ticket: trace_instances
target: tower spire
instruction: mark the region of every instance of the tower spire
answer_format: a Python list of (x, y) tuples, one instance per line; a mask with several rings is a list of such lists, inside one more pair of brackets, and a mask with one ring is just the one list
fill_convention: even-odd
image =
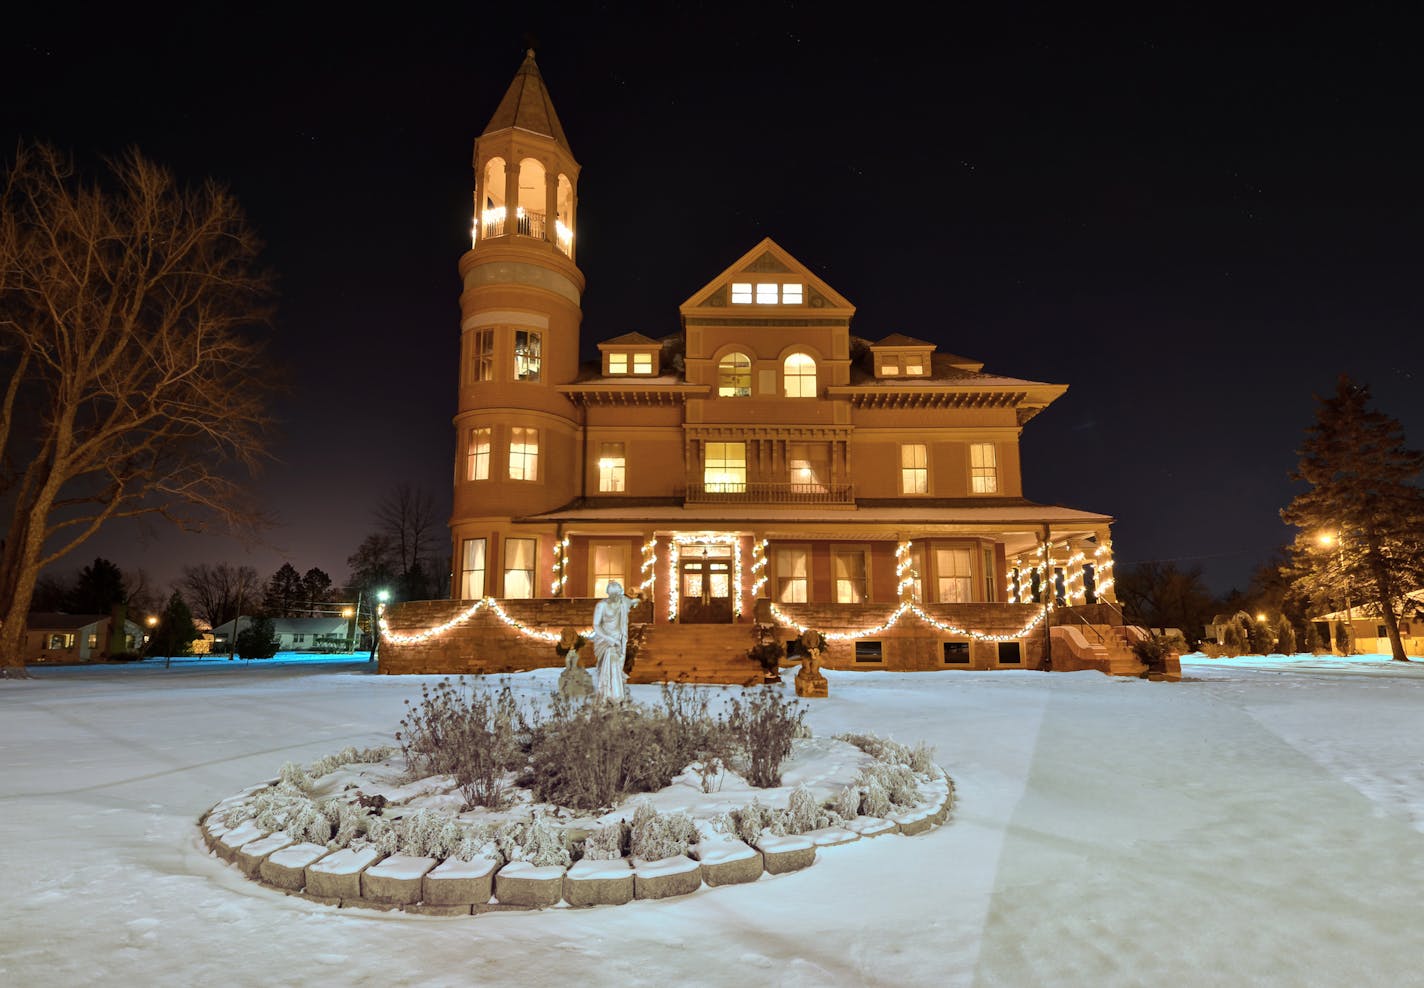
[(522, 63), (499, 105), (481, 136), (485, 136), (510, 128), (516, 128), (550, 138), (564, 150), (573, 154), (536, 63), (534, 48), (528, 48)]

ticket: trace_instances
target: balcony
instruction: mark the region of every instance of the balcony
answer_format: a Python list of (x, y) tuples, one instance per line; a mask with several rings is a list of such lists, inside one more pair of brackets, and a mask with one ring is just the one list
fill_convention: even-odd
[[(541, 240), (547, 240), (547, 229), (546, 214), (518, 207), (512, 231), (507, 223), (507, 211), (504, 205), (483, 210), (479, 240), (501, 237), (509, 233)], [(570, 255), (572, 244), (572, 231), (560, 220), (555, 220), (556, 246), (564, 255)]]
[(832, 485), (815, 483), (749, 483), (715, 482), (717, 483), (688, 485), (683, 498), (686, 503), (826, 505), (854, 505), (853, 484)]

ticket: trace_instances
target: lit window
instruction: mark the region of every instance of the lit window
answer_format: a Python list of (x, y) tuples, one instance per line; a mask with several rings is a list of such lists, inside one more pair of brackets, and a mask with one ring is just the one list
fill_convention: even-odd
[(910, 550), (909, 557), (909, 568), (904, 574), (903, 578), (909, 580), (908, 591), (911, 600), (917, 603), (923, 602), (923, 587), (924, 559), (922, 551), (917, 545)]
[(731, 299), (733, 304), (751, 304), (753, 297), (751, 283), (732, 283), (731, 288)]
[(512, 427), (509, 455), (509, 479), (533, 481), (538, 480), (539, 437), (537, 428)]
[(516, 380), (525, 381), (540, 381), (542, 358), (542, 350), (541, 333), (533, 331), (516, 330), (515, 334), (514, 367)]
[(751, 361), (745, 353), (733, 352), (723, 357), (718, 364), (718, 397), (749, 397), (751, 393)]
[(972, 491), (976, 493), (994, 493), (998, 492), (996, 457), (995, 446), (991, 443), (975, 443), (970, 446)]
[(867, 600), (865, 553), (859, 550), (837, 550), (832, 551), (832, 559), (837, 603), (861, 603)]
[(907, 356), (904, 361), (905, 372), (907, 376), (923, 376), (925, 373), (925, 366), (922, 356)]
[(463, 539), (460, 593), (463, 600), (483, 599), (485, 592), (485, 573), (486, 539)]
[(627, 354), (621, 353), (614, 353), (608, 355), (608, 371), (609, 375), (622, 375), (628, 373), (628, 359)]
[(707, 491), (740, 493), (745, 491), (746, 477), (746, 445), (742, 442), (708, 442), (705, 449), (704, 468), (704, 485)]
[(757, 304), (766, 305), (774, 305), (778, 303), (779, 287), (777, 283), (757, 283), (756, 288), (756, 300)]
[(504, 541), (505, 550), (504, 597), (510, 599), (529, 599), (534, 597), (535, 551), (537, 542), (533, 539), (509, 538)]
[(789, 283), (781, 286), (781, 303), (787, 305), (798, 305), (803, 303), (803, 285), (796, 283)]
[[(611, 581), (615, 581), (627, 588), (626, 572), (627, 546), (622, 543), (594, 543), (591, 548), (592, 552), (594, 581), (593, 596), (597, 598), (605, 597), (607, 593), (607, 584)], [(631, 593), (631, 587), (625, 591)]]
[(905, 494), (924, 494), (928, 492), (927, 448), (925, 444), (915, 443), (907, 443), (900, 446), (901, 458), (901, 491)]
[(90, 633), (87, 637), (87, 647), (92, 650), (98, 648), (99, 637), (97, 633)]
[(636, 374), (651, 375), (653, 369), (652, 354), (648, 353), (637, 353), (633, 355), (633, 372)]
[(972, 599), (971, 551), (965, 549), (935, 549), (938, 590), (938, 599), (940, 603), (969, 603)]
[(470, 429), (467, 457), (467, 480), (487, 480), (489, 476), (489, 467), (491, 444), (491, 429), (487, 427)]
[(475, 382), (491, 381), (494, 377), (494, 330), (490, 329), (476, 330), (473, 337), (473, 356), (472, 375)]
[(783, 603), (806, 603), (808, 599), (808, 552), (804, 549), (778, 549), (775, 554), (777, 588), (776, 599)]
[(882, 363), (881, 368), (881, 376), (898, 376), (900, 372), (900, 367), (893, 359), (885, 358)]
[(784, 361), (784, 374), (785, 396), (793, 398), (815, 398), (817, 393), (816, 361), (805, 353), (793, 353)]
[(598, 461), (600, 492), (625, 492), (625, 459), (624, 444), (620, 442), (605, 442), (600, 444), (600, 453)]
[[(995, 568), (995, 560), (994, 551), (989, 548), (985, 548), (982, 553), (984, 594), (982, 599), (987, 602), (994, 602), (996, 598), (995, 580), (994, 576)], [(1091, 563), (1084, 567), (1085, 573), (1085, 587), (1091, 579)], [(1095, 600), (1090, 596), (1087, 602), (1091, 603)], [(1087, 591), (1091, 595), (1091, 588)]]

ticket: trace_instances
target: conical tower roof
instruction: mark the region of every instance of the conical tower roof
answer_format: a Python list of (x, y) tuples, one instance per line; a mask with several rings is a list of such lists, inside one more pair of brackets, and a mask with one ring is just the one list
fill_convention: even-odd
[(534, 49), (528, 49), (522, 63), (482, 136), (513, 127), (551, 138), (564, 149), (572, 153), (535, 61)]

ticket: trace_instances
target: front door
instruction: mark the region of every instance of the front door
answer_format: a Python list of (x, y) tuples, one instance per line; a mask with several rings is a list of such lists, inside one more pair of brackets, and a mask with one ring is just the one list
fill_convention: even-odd
[(683, 555), (680, 564), (680, 588), (679, 621), (683, 623), (730, 623), (732, 619), (731, 582), (731, 559), (724, 557), (719, 558), (709, 554)]

